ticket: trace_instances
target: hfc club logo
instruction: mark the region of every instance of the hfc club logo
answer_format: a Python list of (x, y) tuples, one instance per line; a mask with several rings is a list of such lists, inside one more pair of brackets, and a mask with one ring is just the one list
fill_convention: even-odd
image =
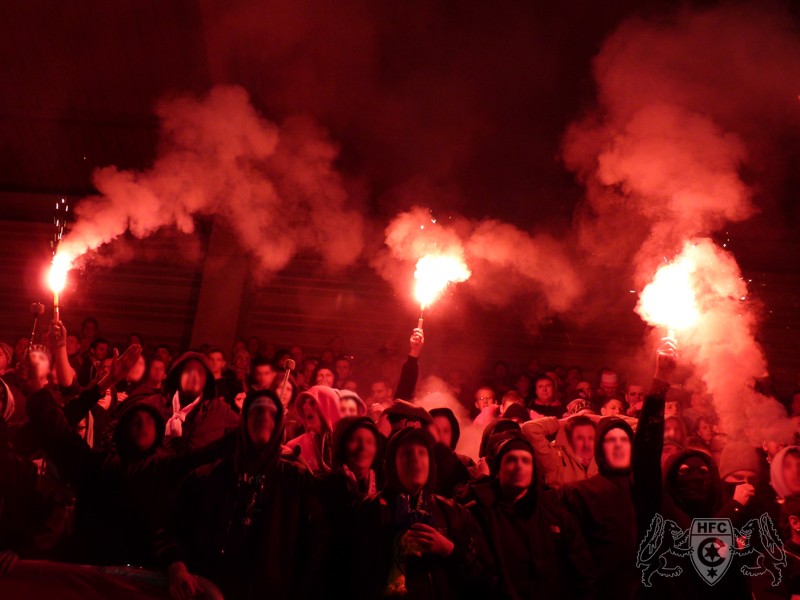
[(682, 530), (674, 521), (655, 515), (645, 536), (640, 545), (637, 557), (637, 568), (642, 569), (642, 584), (651, 588), (654, 576), (675, 577), (682, 574), (681, 560), (689, 556), (696, 571), (707, 584), (714, 586), (728, 570), (736, 557), (743, 557), (739, 571), (746, 576), (770, 576), (772, 586), (778, 586), (782, 577), (782, 568), (787, 566), (787, 558), (781, 541), (769, 515), (765, 513), (759, 519), (752, 519), (737, 531), (729, 519), (700, 518), (694, 519), (689, 530)]
[(734, 529), (729, 519), (693, 519), (690, 530), (689, 543), (691, 550), (690, 555), (696, 571), (708, 584), (712, 586), (720, 580), (730, 566), (733, 554), (734, 540)]

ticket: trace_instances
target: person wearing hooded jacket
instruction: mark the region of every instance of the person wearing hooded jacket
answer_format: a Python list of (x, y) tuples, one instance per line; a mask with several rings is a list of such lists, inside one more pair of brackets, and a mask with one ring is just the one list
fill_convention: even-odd
[(599, 473), (585, 480), (576, 482), (560, 490), (562, 499), (579, 523), (594, 557), (599, 573), (598, 590), (600, 598), (619, 600), (633, 597), (640, 579), (635, 567), (639, 540), (659, 506), (660, 479), (654, 475), (660, 467), (664, 420), (663, 411), (665, 394), (669, 386), (665, 382), (674, 367), (674, 347), (669, 341), (659, 351), (655, 381), (642, 409), (640, 423), (636, 437), (628, 421), (616, 416), (602, 418), (597, 425), (595, 440), (595, 460)]
[(273, 391), (255, 390), (248, 393), (243, 403), (234, 456), (205, 466), (187, 476), (177, 493), (176, 511), (168, 526), (159, 536), (157, 560), (170, 572), (172, 595), (177, 598), (191, 598), (197, 590), (194, 574), (202, 575), (218, 584), (227, 600), (256, 598), (289, 599), (310, 597), (318, 566), (313, 563), (314, 552), (309, 493), (313, 479), (309, 470), (299, 462), (281, 459), (284, 414), (281, 403)]
[(436, 477), (433, 437), (426, 429), (407, 427), (394, 434), (388, 443), (385, 460), (386, 485), (379, 494), (368, 496), (356, 504), (346, 528), (348, 535), (329, 542), (350, 558), (348, 571), (343, 576), (344, 587), (355, 598), (377, 598), (383, 596), (401, 596), (410, 600), (434, 598), (485, 598), (490, 594), (495, 582), (491, 557), (478, 524), (470, 513), (452, 501), (432, 493)]
[(498, 582), (494, 597), (511, 599), (556, 598), (576, 598), (587, 599), (595, 597), (596, 572), (592, 557), (575, 519), (559, 502), (555, 492), (540, 486), (534, 475), (533, 449), (525, 436), (518, 431), (510, 430), (491, 436), (488, 462), (492, 466), (489, 481), (472, 485), (469, 490), (470, 502), (465, 506), (476, 518), (492, 551), (497, 566)]
[[(431, 409), (429, 412), (439, 430), (439, 440), (455, 452), (460, 436), (460, 425), (452, 410), (446, 407)], [(468, 456), (456, 453), (459, 460), (467, 469), (475, 467), (475, 461)]]
[(317, 385), (310, 388), (298, 396), (295, 405), (298, 417), (304, 429), (304, 433), (288, 442), (286, 446), (304, 461), (313, 474), (326, 473), (330, 468), (330, 443), (331, 434), (340, 418), (340, 411), (339, 407), (340, 391), (330, 387)]
[[(166, 442), (172, 450), (178, 452), (194, 450), (220, 439), (227, 433), (238, 430), (239, 417), (222, 398), (217, 396), (215, 379), (206, 356), (198, 352), (190, 351), (185, 353), (174, 363), (165, 380), (165, 385), (169, 394), (164, 417), (166, 422), (165, 433)], [(157, 403), (164, 402), (159, 398), (153, 398)]]
[(236, 437), (232, 435), (202, 449), (178, 455), (167, 455), (160, 451), (164, 434), (164, 422), (158, 410), (145, 403), (137, 403), (122, 416), (114, 433), (114, 449), (108, 451), (92, 450), (75, 431), (47, 388), (41, 388), (29, 397), (26, 406), (32, 432), (41, 447), (56, 466), (64, 482), (76, 488), (75, 528), (68, 545), (70, 550), (64, 553), (70, 561), (102, 565), (132, 564), (137, 565), (152, 565), (155, 532), (164, 526), (177, 487), (186, 474), (233, 451)]
[(319, 512), (317, 522), (321, 524), (319, 544), (324, 552), (322, 580), (332, 596), (339, 596), (345, 588), (342, 579), (347, 570), (351, 557), (342, 552), (337, 544), (326, 543), (329, 539), (338, 540), (347, 538), (349, 521), (348, 516), (357, 502), (369, 495), (374, 495), (383, 488), (382, 449), (386, 442), (369, 417), (345, 417), (338, 422), (332, 435), (332, 463), (331, 472), (318, 477), (315, 484), (315, 496), (319, 501), (316, 507)]

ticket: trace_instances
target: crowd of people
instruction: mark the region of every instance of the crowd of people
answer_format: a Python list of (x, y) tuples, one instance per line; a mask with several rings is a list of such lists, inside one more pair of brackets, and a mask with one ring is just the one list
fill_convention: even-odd
[[(711, 398), (701, 389), (692, 390), (673, 380), (678, 354), (675, 340), (665, 339), (656, 356), (653, 381), (623, 381), (622, 373), (608, 367), (588, 378), (579, 366), (547, 368), (536, 358), (514, 377), (505, 361), (496, 364), (487, 378), (467, 383), (455, 373), (446, 382), (457, 406), (428, 409), (417, 393), (425, 333), (414, 329), (407, 354), (386, 346), (367, 358), (348, 356), (342, 337), (333, 338), (322, 353), (311, 356), (300, 345), (282, 349), (253, 337), (226, 349), (207, 345), (178, 355), (166, 344), (150, 348), (136, 332), (117, 348), (102, 336), (96, 319), (87, 318), (77, 334), (57, 320), (34, 344), (25, 336), (0, 347), (0, 592), (2, 598), (309, 598), (660, 598), (788, 598), (800, 593), (800, 448), (795, 440), (751, 440), (721, 430)], [(755, 551), (711, 587), (677, 553), (654, 556), (661, 574), (647, 572), (641, 549), (655, 522), (673, 521), (683, 532), (698, 518), (727, 518), (739, 531), (766, 513), (775, 524), (784, 548), (781, 575), (776, 582)], [(480, 432), (480, 446), (465, 449), (461, 433), (467, 428)], [(800, 415), (800, 392), (784, 402), (788, 416)], [(754, 382), (764, 394), (772, 393), (769, 380)], [(742, 538), (735, 542), (746, 550), (754, 540)]]

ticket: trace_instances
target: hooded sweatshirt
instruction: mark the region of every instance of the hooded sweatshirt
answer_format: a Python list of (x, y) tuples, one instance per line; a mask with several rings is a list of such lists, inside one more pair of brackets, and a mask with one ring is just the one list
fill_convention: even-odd
[[(166, 438), (171, 449), (177, 452), (197, 449), (223, 437), (227, 433), (237, 429), (239, 420), (238, 416), (221, 397), (217, 397), (215, 379), (206, 356), (197, 352), (190, 351), (183, 354), (172, 366), (165, 380), (165, 388), (167, 392), (167, 401), (164, 407), (166, 427)], [(182, 373), (187, 364), (193, 360), (197, 361), (205, 368), (206, 380), (202, 395), (190, 399), (180, 388), (180, 381)], [(154, 398), (154, 402), (163, 403), (162, 399)]]
[[(330, 542), (351, 558), (343, 583), (356, 599), (382, 597), (389, 583), (396, 582), (392, 568), (399, 560), (398, 547), (402, 546), (401, 539), (412, 523), (421, 522), (437, 529), (456, 546), (448, 558), (426, 554), (404, 556), (406, 599), (431, 598), (487, 598), (494, 583), (491, 567), (492, 560), (475, 519), (463, 508), (451, 501), (432, 493), (435, 486), (436, 472), (433, 438), (425, 429), (408, 427), (394, 434), (387, 445), (385, 465), (387, 483), (379, 495), (365, 498), (356, 505), (345, 537)], [(421, 444), (427, 449), (429, 460), (429, 477), (422, 491), (412, 496), (404, 491), (396, 469), (396, 455), (399, 448), (408, 443)]]
[[(565, 429), (561, 428), (559, 420), (554, 417), (545, 417), (527, 422), (522, 426), (522, 430), (532, 445), (537, 469), (543, 482), (550, 487), (559, 488), (571, 483), (584, 480), (597, 474), (598, 470), (595, 459), (591, 460), (588, 465), (584, 465), (576, 456), (567, 438)], [(556, 434), (556, 440), (552, 445), (547, 438)]]
[[(450, 444), (450, 448), (455, 452), (461, 434), (459, 422), (452, 410), (446, 407), (431, 409), (429, 412), (432, 417), (446, 417), (450, 423), (452, 434)], [(456, 453), (456, 455), (462, 464), (469, 469), (470, 468), (475, 466), (474, 460), (468, 456), (462, 454)]]
[[(318, 565), (312, 563), (312, 530), (309, 494), (312, 478), (310, 472), (301, 464), (280, 458), (284, 416), (280, 401), (271, 391), (250, 391), (244, 401), (234, 457), (225, 459), (197, 470), (186, 477), (177, 493), (177, 508), (168, 528), (159, 535), (158, 561), (164, 568), (177, 561), (184, 562), (191, 572), (208, 578), (217, 583), (227, 600), (258, 598), (284, 599), (309, 597)], [(251, 405), (266, 400), (275, 405), (274, 428), (267, 445), (257, 446), (251, 441), (247, 427)]]
[(533, 449), (525, 437), (519, 431), (507, 431), (491, 436), (489, 457), (492, 475), (487, 482), (471, 486), (470, 493), (471, 500), (466, 506), (477, 520), (495, 559), (498, 581), (496, 597), (518, 599), (579, 597), (595, 598), (596, 573), (591, 555), (575, 519), (562, 507), (553, 491), (539, 488), (534, 472), (531, 485), (523, 497), (515, 501), (507, 500), (503, 495), (498, 478), (502, 458), (508, 451), (516, 449), (526, 451), (533, 456)]
[[(100, 565), (117, 564), (152, 565), (155, 532), (163, 527), (170, 510), (176, 489), (184, 476), (194, 469), (232, 452), (235, 440), (233, 435), (203, 449), (179, 455), (165, 456), (160, 450), (164, 432), (164, 422), (159, 412), (148, 404), (138, 404), (126, 412), (120, 420), (114, 434), (115, 449), (110, 451), (91, 450), (71, 426), (47, 389), (43, 389), (29, 397), (26, 407), (32, 429), (43, 449), (56, 466), (65, 483), (74, 485), (77, 493), (74, 530), (66, 557), (75, 562)], [(125, 435), (130, 422), (140, 411), (153, 418), (156, 428), (155, 442), (142, 452), (131, 445)]]
[[(331, 463), (330, 452), (330, 442), (331, 434), (340, 418), (339, 405), (340, 396), (337, 390), (324, 386), (314, 386), (299, 395), (295, 404), (298, 417), (306, 432), (287, 443), (287, 447), (299, 455), (314, 474), (329, 472)], [(318, 433), (310, 429), (304, 413), (305, 405), (311, 401), (315, 402), (317, 407), (317, 414), (323, 429)]]

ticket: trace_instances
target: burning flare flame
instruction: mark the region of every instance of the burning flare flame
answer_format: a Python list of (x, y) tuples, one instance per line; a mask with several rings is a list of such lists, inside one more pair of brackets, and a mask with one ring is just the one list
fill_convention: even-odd
[(60, 253), (54, 256), (49, 276), (49, 284), (53, 292), (58, 293), (64, 288), (66, 281), (67, 273), (71, 265), (71, 259), (66, 254)]
[(415, 295), (423, 308), (431, 304), (445, 289), (450, 282), (464, 282), (472, 275), (462, 258), (451, 256), (442, 256), (426, 255), (417, 262), (414, 278), (417, 280)]
[(696, 296), (692, 283), (692, 275), (697, 268), (692, 259), (685, 253), (671, 263), (661, 266), (657, 271), (652, 282), (645, 287), (640, 296), (636, 309), (639, 315), (651, 325), (666, 327), (670, 330), (681, 330), (689, 328), (696, 324), (699, 314)]

